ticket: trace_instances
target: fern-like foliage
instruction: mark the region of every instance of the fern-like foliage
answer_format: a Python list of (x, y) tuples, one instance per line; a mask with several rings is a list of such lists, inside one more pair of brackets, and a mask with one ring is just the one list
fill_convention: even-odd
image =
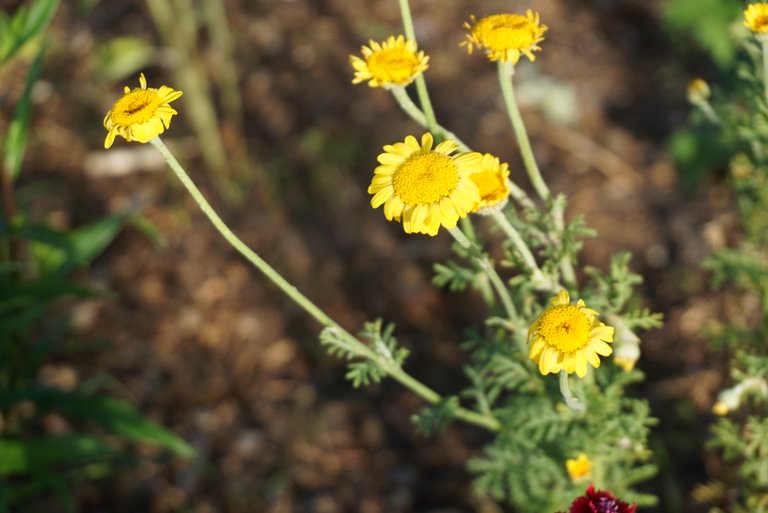
[(358, 336), (363, 341), (373, 350), (378, 358), (370, 358), (369, 355), (361, 352), (359, 346), (350, 341), (349, 337), (338, 329), (333, 327), (325, 328), (320, 335), (320, 341), (330, 354), (350, 361), (345, 377), (357, 388), (379, 382), (388, 375), (384, 365), (392, 365), (401, 367), (409, 353), (408, 349), (399, 346), (393, 334), (395, 328), (394, 324), (383, 325), (381, 318), (375, 321), (366, 323)]

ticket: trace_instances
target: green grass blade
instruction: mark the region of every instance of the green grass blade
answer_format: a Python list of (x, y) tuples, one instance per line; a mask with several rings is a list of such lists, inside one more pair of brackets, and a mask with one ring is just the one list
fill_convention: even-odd
[(45, 436), (27, 439), (0, 439), (0, 476), (14, 475), (52, 471), (59, 467), (63, 468), (94, 461), (100, 461), (113, 455), (117, 452), (108, 446), (105, 442), (95, 436), (79, 435), (68, 435), (66, 436)]
[(86, 395), (79, 391), (69, 392), (53, 388), (32, 387), (10, 393), (0, 391), (0, 406), (7, 408), (20, 401), (26, 400), (35, 403), (40, 411), (57, 411), (69, 419), (91, 422), (110, 432), (134, 441), (154, 443), (170, 451), (174, 454), (186, 458), (196, 457), (196, 450), (182, 439), (159, 425), (142, 416), (130, 403), (111, 397)]
[(40, 73), (44, 48), (41, 48), (28, 72), (23, 93), (14, 111), (14, 115), (9, 127), (5, 143), (4, 172), (10, 175), (12, 181), (16, 180), (19, 175), (23, 158), (25, 153), (31, 114), (31, 90)]
[(21, 48), (26, 42), (40, 33), (49, 23), (59, 6), (59, 0), (37, 0), (27, 9), (19, 8), (10, 20), (6, 17), (3, 21), (4, 29), (0, 36), (0, 67), (10, 60)]
[(66, 232), (59, 232), (43, 226), (27, 226), (21, 229), (21, 233), (29, 242), (30, 249), (42, 274), (65, 273), (76, 267), (85, 267), (105, 249), (108, 244), (114, 240), (125, 221), (127, 215), (122, 213), (106, 217), (91, 223)]

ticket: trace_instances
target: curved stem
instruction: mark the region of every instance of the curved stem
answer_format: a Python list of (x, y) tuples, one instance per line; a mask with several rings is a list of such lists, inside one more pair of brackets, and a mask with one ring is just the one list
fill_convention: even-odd
[[(323, 326), (333, 329), (348, 342), (358, 356), (374, 361), (391, 377), (430, 403), (435, 404), (443, 400), (440, 395), (404, 371), (399, 365), (377, 353), (344, 329), (284, 278), (271, 266), (237, 237), (215, 211), (179, 163), (160, 139), (156, 137), (150, 141), (164, 157), (178, 178), (206, 216), (227, 242), (260, 271), (282, 291)], [(454, 413), (455, 418), (495, 431), (501, 430), (501, 425), (495, 418), (459, 407)]]
[(464, 234), (461, 230), (455, 227), (449, 230), (454, 239), (464, 248), (474, 253), (474, 258), (479, 266), (486, 274), (490, 280), (503, 305), (509, 319), (513, 321), (517, 319), (517, 312), (508, 290), (506, 286), (487, 257), (480, 252)]
[[(543, 179), (535, 159), (525, 126), (516, 101), (513, 83), (514, 66), (510, 63), (499, 60), (497, 66), (499, 80), (506, 109), (513, 127), (527, 173), (538, 195), (549, 205), (552, 200), (552, 196), (550, 191)], [(564, 205), (556, 200), (551, 206), (554, 226), (558, 234), (562, 234), (564, 230)], [(570, 258), (566, 255), (560, 260), (560, 268), (565, 282), (572, 286), (576, 285), (575, 273)]]
[(508, 238), (513, 244), (531, 273), (531, 281), (537, 289), (542, 289), (554, 291), (558, 291), (563, 288), (553, 280), (547, 278), (536, 262), (535, 258), (525, 242), (517, 230), (509, 221), (506, 215), (501, 210), (495, 209), (490, 211), (491, 216), (500, 228), (504, 231)]
[[(552, 216), (556, 231), (560, 240), (560, 244), (563, 245), (562, 239), (564, 235), (564, 216), (565, 200), (563, 196), (559, 196), (553, 203), (552, 210)], [(576, 289), (577, 286), (576, 275), (570, 255), (566, 254), (560, 259), (559, 266), (565, 282), (569, 287)]]
[(536, 208), (533, 202), (528, 196), (527, 193), (513, 182), (510, 181), (510, 194), (514, 200), (518, 202), (522, 207), (532, 209)]
[[(714, 110), (712, 106), (708, 101), (704, 100), (694, 104), (699, 107), (704, 114), (708, 121), (714, 125), (720, 125), (721, 121), (718, 115)], [(764, 73), (763, 81), (765, 85), (766, 91), (766, 100), (768, 103), (768, 82), (767, 78)], [(766, 55), (765, 50), (762, 54)], [(763, 69), (766, 69), (765, 65)]]
[(573, 410), (579, 412), (586, 412), (586, 404), (579, 400), (573, 393), (570, 388), (568, 378), (568, 373), (565, 371), (560, 371), (559, 380), (560, 389), (564, 400), (567, 406)]
[[(438, 127), (435, 114), (429, 96), (423, 74), (419, 74), (415, 79), (415, 83), (420, 102), (426, 119), (426, 125), (431, 133), (438, 133)], [(415, 30), (408, 0), (399, 0), (399, 4), (406, 38), (411, 41), (416, 42)]]
[(454, 141), (459, 145), (459, 149), (464, 152), (473, 151), (452, 132), (439, 124), (435, 123), (434, 127), (430, 127), (426, 117), (419, 107), (414, 103), (408, 95), (404, 87), (392, 87), (390, 90), (399, 105), (407, 115), (417, 123), (431, 131), (433, 133), (441, 136), (445, 139), (450, 139)]
[(543, 200), (550, 200), (551, 194), (547, 186), (542, 177), (534, 157), (530, 142), (516, 101), (512, 78), (514, 70), (513, 64), (499, 60), (497, 66), (499, 80), (506, 109), (513, 127), (524, 164), (529, 177), (536, 191)]

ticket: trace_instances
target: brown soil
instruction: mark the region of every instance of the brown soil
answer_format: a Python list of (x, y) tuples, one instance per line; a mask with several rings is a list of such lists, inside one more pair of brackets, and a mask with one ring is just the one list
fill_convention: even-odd
[[(166, 240), (161, 245), (130, 225), (93, 267), (89, 276), (114, 296), (77, 303), (72, 319), (84, 349), (47, 370), (74, 372), (78, 381), (102, 379), (108, 391), (129, 399), (145, 414), (186, 439), (200, 451), (201, 461), (143, 465), (113, 478), (84, 485), (78, 491), (82, 512), (427, 512), (502, 511), (472, 495), (464, 462), (488, 440), (484, 432), (458, 424), (429, 439), (416, 435), (409, 418), (423, 403), (392, 382), (357, 391), (344, 381), (344, 364), (324, 354), (317, 342), (319, 327), (256, 272), (219, 237), (174, 179), (142, 146), (117, 143), (103, 163), (101, 118), (124, 85), (99, 80), (94, 55), (111, 36), (134, 35), (160, 45), (142, 1), (103, 1), (89, 12), (63, 2), (55, 20), (22, 185), (45, 179), (54, 184), (54, 198), (29, 208), (69, 227), (130, 207), (145, 216)], [(185, 119), (183, 99), (167, 140), (176, 144), (195, 179), (237, 234), (341, 324), (355, 332), (365, 320), (380, 316), (397, 324), (399, 337), (413, 352), (407, 369), (437, 390), (454, 393), (462, 384), (462, 329), (482, 321), (485, 307), (470, 293), (453, 295), (430, 285), (431, 264), (448, 255), (448, 238), (408, 237), (368, 206), (365, 189), (381, 146), (420, 131), (382, 90), (352, 85), (347, 56), (368, 40), (399, 29), (396, 1), (347, 2), (339, 0), (225, 1), (235, 41), (247, 141), (256, 172), (268, 177), (269, 189), (249, 187), (241, 206), (224, 203), (202, 163)], [(698, 265), (712, 247), (723, 243), (732, 225), (726, 191), (712, 184), (685, 194), (664, 147), (665, 136), (685, 121), (684, 86), (689, 74), (672, 60), (658, 21), (658, 1), (540, 0), (532, 5), (551, 28), (535, 66), (522, 65), (517, 78), (525, 116), (540, 165), (552, 189), (570, 197), (569, 215), (582, 213), (600, 235), (586, 242), (583, 262), (604, 267), (610, 254), (623, 248), (633, 252), (633, 267), (646, 278), (640, 292), (647, 307), (665, 313), (666, 327), (643, 335), (642, 367), (649, 379), (636, 392), (650, 400), (661, 423), (654, 441), (663, 466), (663, 476), (646, 488), (664, 496), (658, 511), (703, 512), (688, 496), (692, 486), (707, 480), (701, 446), (713, 396), (722, 378), (722, 363), (706, 350), (701, 327), (722, 308)], [(468, 16), (525, 7), (495, 0), (476, 5), (456, 0), (412, 1), (421, 46), (433, 57), (427, 80), (439, 118), (473, 148), (496, 153), (512, 164), (513, 178), (528, 188), (500, 101), (494, 67), (479, 55), (466, 56), (458, 45)], [(524, 84), (540, 84), (543, 76), (574, 96), (576, 115), (565, 123), (550, 117)], [(151, 83), (170, 83), (169, 74), (160, 67), (146, 70)], [(130, 171), (118, 177), (108, 172), (122, 164)], [(148, 164), (135, 164), (140, 155), (150, 155)]]

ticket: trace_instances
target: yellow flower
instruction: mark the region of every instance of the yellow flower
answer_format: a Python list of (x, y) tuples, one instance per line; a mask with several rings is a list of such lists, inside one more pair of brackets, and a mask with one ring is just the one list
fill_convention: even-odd
[(635, 368), (637, 361), (636, 359), (617, 356), (615, 356), (613, 361), (615, 365), (619, 366), (621, 368), (626, 372), (631, 372)]
[(370, 40), (368, 46), (361, 46), (361, 52), (364, 59), (354, 56), (350, 56), (350, 62), (356, 73), (351, 83), (356, 84), (367, 80), (370, 87), (406, 86), (427, 69), (429, 58), (423, 51), (417, 51), (417, 44), (411, 40), (406, 41), (403, 35), (391, 36), (385, 41), (381, 43)]
[(768, 3), (762, 2), (750, 4), (744, 12), (744, 25), (747, 27), (759, 36), (768, 37)]
[(379, 164), (367, 192), (374, 195), (370, 202), (374, 209), (384, 204), (385, 218), (402, 222), (405, 233), (423, 233), (435, 236), (441, 226), (449, 229), (455, 227), (459, 218), (465, 217), (480, 200), (478, 189), (470, 176), (479, 169), (483, 160), (481, 154), (474, 152), (467, 152), (450, 155), (458, 149), (458, 144), (451, 140), (445, 140), (432, 149), (433, 137), (429, 132), (421, 136), (421, 144), (412, 136), (407, 136), (404, 141), (384, 146), (384, 152), (378, 156)]
[(110, 148), (116, 136), (120, 135), (128, 141), (134, 141), (145, 143), (164, 132), (169, 127), (172, 116), (178, 113), (168, 104), (181, 97), (183, 93), (164, 85), (157, 89), (147, 87), (146, 79), (143, 73), (139, 77), (140, 87), (131, 90), (127, 85), (124, 89), (124, 94), (113, 106), (104, 119), (103, 125), (108, 131), (104, 144), (105, 148)]
[(687, 88), (687, 97), (690, 103), (696, 105), (707, 102), (711, 95), (711, 91), (707, 82), (700, 78), (695, 78), (688, 83)]
[(577, 459), (566, 459), (566, 466), (567, 472), (572, 481), (577, 481), (591, 477), (592, 462), (585, 453), (580, 453)]
[(712, 413), (718, 416), (725, 416), (730, 413), (731, 409), (728, 404), (723, 401), (717, 401), (712, 408)]
[(481, 199), (472, 211), (482, 214), (489, 212), (490, 209), (501, 209), (506, 203), (511, 190), (508, 182), (509, 174), (509, 168), (507, 163), (501, 163), (498, 158), (490, 154), (484, 154), (481, 166), (481, 170), (471, 175), (472, 181), (477, 185)]
[(587, 307), (583, 300), (579, 300), (576, 305), (571, 305), (568, 292), (564, 290), (552, 298), (551, 304), (530, 327), (528, 337), (529, 345), (529, 356), (539, 367), (539, 371), (544, 375), (558, 372), (562, 370), (570, 374), (574, 372), (581, 378), (587, 374), (587, 362), (596, 368), (600, 366), (600, 359), (598, 355), (609, 356), (613, 349), (607, 344), (613, 341), (614, 328), (604, 324), (597, 319), (599, 313)]
[(515, 14), (497, 14), (488, 16), (478, 20), (473, 16), (463, 26), (471, 31), (467, 36), (467, 40), (461, 43), (471, 54), (475, 46), (485, 49), (486, 54), (491, 61), (502, 61), (516, 64), (523, 54), (532, 61), (536, 59), (533, 51), (542, 50), (537, 44), (544, 39), (543, 35), (548, 27), (539, 23), (539, 14), (528, 10), (525, 15)]

